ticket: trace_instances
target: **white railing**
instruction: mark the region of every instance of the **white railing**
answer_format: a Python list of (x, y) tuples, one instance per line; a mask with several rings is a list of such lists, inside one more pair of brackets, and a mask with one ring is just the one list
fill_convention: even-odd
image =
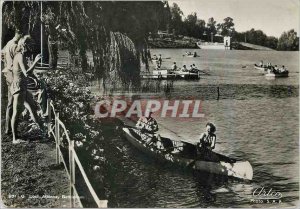
[[(75, 170), (76, 164), (84, 180), (84, 181), (88, 188), (95, 202), (99, 208), (107, 208), (108, 200), (100, 200), (97, 195), (90, 182), (86, 174), (82, 165), (74, 148), (74, 140), (70, 140), (68, 132), (63, 122), (59, 118), (59, 112), (56, 112), (55, 108), (53, 104), (52, 100), (48, 99), (47, 102), (48, 124), (48, 134), (49, 138), (51, 135), (54, 137), (56, 145), (56, 163), (58, 164), (63, 163), (64, 166), (70, 181), (70, 198), (71, 208), (75, 207), (75, 199), (77, 199), (79, 206), (83, 207), (75, 186)], [(69, 169), (68, 169), (62, 153), (60, 148), (61, 140), (62, 136), (66, 137), (68, 143), (69, 157)], [(54, 116), (54, 126), (51, 125), (52, 117), (52, 111)], [(63, 136), (60, 135), (60, 128), (62, 128)]]

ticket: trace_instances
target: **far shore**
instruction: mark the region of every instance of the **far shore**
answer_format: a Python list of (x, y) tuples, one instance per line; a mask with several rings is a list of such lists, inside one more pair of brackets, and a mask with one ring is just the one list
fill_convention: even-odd
[[(178, 48), (185, 49), (195, 49), (199, 48), (196, 44), (198, 40), (193, 38), (187, 39), (179, 39), (161, 38), (155, 38), (154, 40), (149, 38), (148, 43), (149, 48), (156, 48), (158, 49), (163, 48), (167, 48), (180, 49)], [(258, 45), (242, 42), (233, 42), (232, 45), (232, 50), (254, 50), (271, 51), (275, 51), (275, 50), (270, 48)]]

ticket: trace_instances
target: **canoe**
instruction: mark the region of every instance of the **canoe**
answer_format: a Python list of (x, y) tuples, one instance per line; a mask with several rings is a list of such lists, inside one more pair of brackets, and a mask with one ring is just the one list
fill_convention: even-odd
[(274, 73), (270, 72), (264, 75), (267, 77), (275, 78), (278, 77), (288, 77), (289, 72), (287, 71), (288, 72), (280, 73)]
[(200, 77), (198, 73), (186, 72), (179, 70), (181, 71), (177, 71), (173, 72), (178, 76), (175, 76), (179, 79), (187, 79), (191, 80), (195, 79), (199, 79)]
[(187, 142), (171, 140), (170, 138), (161, 137), (161, 141), (164, 146), (164, 149), (159, 149), (153, 145), (151, 146), (147, 145), (140, 135), (138, 130), (133, 128), (123, 128), (123, 132), (127, 140), (136, 148), (147, 155), (156, 159), (161, 162), (173, 164), (175, 165), (200, 171), (203, 171), (219, 175), (241, 179), (246, 180), (252, 180), (253, 174), (253, 170), (251, 164), (247, 161), (236, 160), (214, 152), (211, 152), (209, 160), (204, 157), (197, 157), (199, 156), (196, 145)]
[(256, 64), (254, 64), (254, 68), (259, 70), (266, 71), (267, 71), (268, 68), (266, 67), (261, 67)]
[(194, 58), (197, 57), (201, 57), (197, 55), (192, 55), (194, 54), (190, 55), (186, 55), (184, 56)]

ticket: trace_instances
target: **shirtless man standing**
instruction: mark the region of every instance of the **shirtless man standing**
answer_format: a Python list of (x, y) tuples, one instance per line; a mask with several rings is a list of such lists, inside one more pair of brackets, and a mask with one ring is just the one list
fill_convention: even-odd
[(10, 123), (11, 119), (12, 111), (13, 98), (11, 93), (10, 88), (12, 81), (12, 72), (13, 60), (15, 53), (16, 47), (17, 49), (18, 42), (22, 36), (17, 30), (13, 39), (9, 41), (3, 49), (2, 52), (4, 55), (4, 68), (2, 71), (4, 75), (6, 78), (6, 80), (8, 88), (8, 101), (6, 111), (5, 131), (6, 134), (10, 134), (11, 132), (11, 127)]

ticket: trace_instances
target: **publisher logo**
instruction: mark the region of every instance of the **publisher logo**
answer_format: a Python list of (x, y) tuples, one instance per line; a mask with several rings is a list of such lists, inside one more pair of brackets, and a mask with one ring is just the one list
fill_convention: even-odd
[(259, 187), (255, 189), (254, 189), (252, 193), (252, 197), (251, 202), (254, 203), (281, 203), (282, 193), (273, 189), (274, 188)]

